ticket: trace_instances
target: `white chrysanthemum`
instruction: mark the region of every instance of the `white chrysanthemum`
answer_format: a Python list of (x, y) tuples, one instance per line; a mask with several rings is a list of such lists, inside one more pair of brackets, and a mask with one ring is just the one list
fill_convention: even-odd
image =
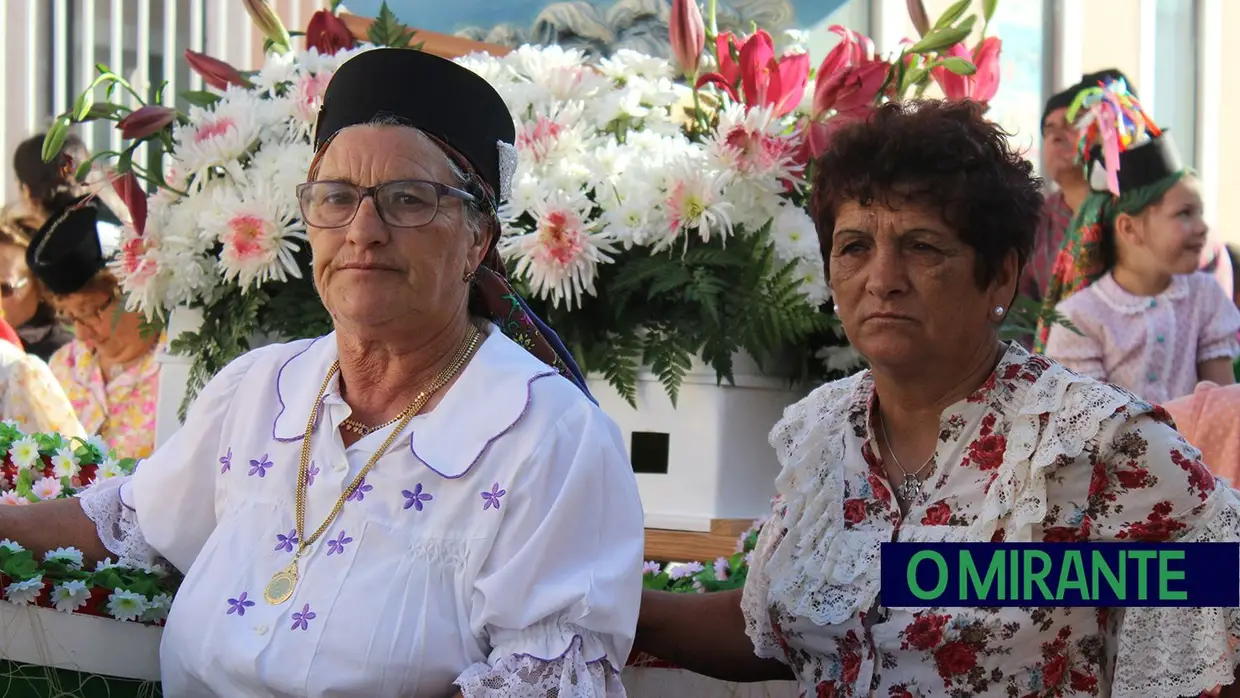
[(636, 78), (642, 78), (650, 80), (665, 79), (669, 80), (674, 77), (674, 70), (671, 64), (667, 59), (642, 53), (629, 49), (620, 49), (607, 58), (602, 60), (599, 65), (599, 71), (604, 75), (615, 80), (630, 80)]
[(147, 607), (142, 617), (142, 621), (152, 623), (156, 623), (165, 620), (171, 605), (172, 600), (172, 596), (162, 593), (156, 595), (147, 601)]
[(96, 481), (100, 481), (119, 477), (125, 474), (118, 461), (114, 458), (108, 457), (103, 460), (99, 465), (96, 472)]
[(33, 578), (24, 581), (14, 582), (10, 583), (5, 589), (5, 597), (9, 602), (20, 605), (26, 605), (33, 604), (43, 590), (44, 582), (41, 574)]
[(816, 357), (820, 359), (828, 372), (852, 373), (864, 366), (864, 358), (850, 345), (825, 347), (816, 352)]
[(146, 612), (148, 605), (145, 597), (137, 593), (121, 589), (115, 589), (110, 596), (107, 606), (108, 612), (118, 620), (127, 621), (136, 621)]
[(607, 230), (615, 240), (627, 248), (633, 245), (649, 245), (657, 233), (655, 228), (659, 223), (657, 212), (662, 203), (663, 195), (657, 184), (657, 179), (647, 166), (641, 163), (629, 161), (626, 156), (619, 156), (618, 161), (624, 162), (623, 175), (614, 177), (610, 183), (604, 180), (597, 185), (595, 191), (596, 202), (601, 210), (599, 218), (603, 229)]
[(201, 223), (203, 231), (218, 238), (221, 243), (219, 271), (225, 281), (234, 282), (245, 288), (271, 281), (285, 282), (290, 277), (301, 278), (301, 271), (293, 254), (299, 249), (299, 241), (306, 241), (305, 229), (297, 214), (295, 195), (291, 192), (277, 192), (263, 182), (251, 182), (245, 191), (229, 188), (219, 190), (215, 198), (216, 210), (210, 215), (202, 216)]
[(82, 580), (69, 580), (55, 585), (52, 590), (51, 597), (56, 609), (62, 612), (73, 612), (85, 606), (90, 596), (90, 590)]
[(775, 253), (782, 262), (809, 258), (811, 256), (821, 262), (820, 246), (815, 225), (812, 219), (804, 209), (784, 202), (778, 209), (771, 223), (770, 236), (774, 244)]
[(60, 561), (65, 563), (73, 569), (82, 569), (83, 565), (83, 554), (79, 549), (68, 547), (62, 547), (46, 552), (43, 559), (48, 562), (55, 561)]
[(591, 135), (582, 122), (583, 106), (579, 103), (567, 103), (537, 114), (529, 120), (518, 124), (516, 142), (520, 165), (532, 168), (542, 164), (568, 158), (580, 158), (582, 153), (590, 149)]
[(264, 65), (250, 81), (254, 84), (257, 91), (270, 95), (274, 94), (278, 86), (294, 80), (299, 73), (299, 66), (295, 59), (295, 54), (291, 52), (280, 53), (268, 52), (265, 56)]
[(598, 264), (613, 261), (608, 253), (615, 251), (607, 233), (594, 231), (588, 217), (591, 204), (579, 191), (571, 194), (555, 193), (543, 202), (534, 205), (530, 212), (536, 220), (534, 232), (503, 238), (498, 249), (506, 259), (516, 259), (515, 273), (529, 282), (532, 291), (540, 298), (550, 298), (556, 308), (562, 300), (570, 307), (579, 306), (585, 293), (595, 294), (594, 285)]
[(0, 549), (4, 549), (10, 553), (18, 553), (23, 551), (26, 549), (17, 542), (7, 539), (0, 540)]
[(174, 131), (174, 150), (179, 170), (195, 178), (194, 186), (202, 186), (202, 172), (211, 167), (220, 167), (235, 174), (240, 171), (239, 159), (246, 155), (259, 138), (264, 124), (260, 119), (264, 112), (260, 107), (261, 100), (243, 97), (236, 93), (234, 99), (219, 102), (211, 111), (192, 106), (189, 116), (190, 123)]
[(788, 187), (803, 185), (795, 170), (795, 157), (799, 143), (796, 136), (785, 135), (785, 125), (773, 117), (770, 109), (758, 108), (748, 109), (742, 105), (730, 104), (719, 113), (719, 126), (706, 144), (711, 166), (733, 173), (727, 195), (736, 207), (735, 223), (750, 229), (760, 226), (770, 219)]
[(470, 70), (481, 77), (494, 86), (512, 82), (516, 74), (506, 62), (490, 54), (483, 52), (477, 52), (454, 59), (456, 63)]
[(32, 468), (42, 465), (37, 441), (31, 436), (25, 436), (12, 443), (9, 452), (9, 456), (13, 463), (18, 468)]
[(29, 505), (31, 502), (26, 496), (19, 494), (14, 490), (11, 489), (0, 493), (0, 505), (17, 506), (22, 506)]
[(796, 269), (801, 281), (800, 291), (811, 306), (819, 306), (829, 301), (831, 297), (831, 292), (826, 280), (824, 264), (819, 254), (815, 252), (806, 256), (799, 260)]
[(43, 477), (33, 483), (31, 492), (38, 500), (52, 500), (58, 498), (64, 492), (63, 487), (59, 479), (52, 477)]
[(57, 449), (51, 458), (51, 464), (55, 478), (74, 477), (80, 472), (80, 462), (74, 452), (74, 449), (68, 446), (64, 446)]
[(671, 164), (666, 173), (664, 200), (662, 204), (663, 228), (654, 244), (656, 250), (667, 249), (676, 243), (688, 247), (688, 235), (695, 234), (703, 243), (715, 237), (725, 238), (732, 233), (731, 214), (734, 206), (725, 200), (724, 193), (729, 180), (728, 174), (705, 167), (702, 161), (687, 158), (679, 162)]
[(110, 557), (107, 557), (102, 560), (97, 562), (95, 570), (96, 572), (100, 572), (109, 569), (121, 567), (121, 565)]
[(86, 446), (93, 449), (95, 461), (103, 457), (110, 453), (110, 448), (101, 435), (97, 434), (93, 434), (85, 439)]

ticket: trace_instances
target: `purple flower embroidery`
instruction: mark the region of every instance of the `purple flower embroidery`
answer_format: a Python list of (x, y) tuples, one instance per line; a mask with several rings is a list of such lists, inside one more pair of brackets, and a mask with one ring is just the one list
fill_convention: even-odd
[(265, 477), (266, 471), (274, 464), (268, 459), (269, 454), (264, 453), (258, 460), (250, 459), (250, 465), (249, 476), (257, 475), (261, 478)]
[(312, 486), (314, 483), (315, 476), (321, 471), (313, 461), (312, 461), (309, 468), (307, 472), (307, 486)]
[(308, 603), (303, 606), (302, 612), (294, 612), (292, 616), (293, 622), (290, 630), (308, 630), (308, 622), (318, 617), (312, 610)]
[(347, 537), (345, 531), (342, 529), (337, 538), (328, 540), (328, 556), (335, 554), (343, 554), (346, 544), (351, 542), (355, 539)]
[(218, 462), (222, 465), (220, 470), (221, 474), (229, 471), (231, 467), (232, 453), (231, 447), (229, 448), (225, 456), (219, 458)]
[(424, 491), (422, 483), (417, 483), (413, 491), (406, 490), (402, 490), (402, 494), (406, 499), (403, 508), (405, 509), (414, 508), (418, 511), (422, 511), (424, 507), (424, 502), (432, 501), (433, 497), (430, 493)]
[(290, 530), (288, 534), (277, 534), (277, 544), (274, 550), (281, 551), (292, 552), (294, 547), (300, 542), (296, 534), (296, 530)]
[(255, 602), (247, 599), (247, 592), (243, 592), (236, 598), (228, 598), (229, 609), (226, 614), (236, 614), (240, 616), (244, 616), (246, 609), (255, 605)]
[(482, 492), (481, 495), (484, 501), (483, 509), (484, 511), (493, 507), (498, 510), (501, 506), (500, 498), (506, 494), (506, 490), (500, 489), (499, 483), (494, 483), (492, 489), (488, 492)]
[(361, 501), (364, 499), (365, 493), (369, 492), (373, 490), (373, 486), (366, 484), (364, 477), (355, 491), (348, 496), (348, 501)]

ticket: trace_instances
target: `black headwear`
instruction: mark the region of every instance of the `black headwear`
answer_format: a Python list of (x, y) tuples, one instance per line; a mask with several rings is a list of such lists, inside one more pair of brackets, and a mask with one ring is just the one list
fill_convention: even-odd
[(107, 264), (97, 231), (98, 211), (95, 201), (79, 198), (72, 204), (53, 215), (33, 237), (26, 252), (27, 265), (43, 285), (52, 293), (60, 295), (74, 293), (86, 285)]
[(1079, 82), (1052, 96), (1046, 103), (1042, 116), (1042, 124), (1044, 128), (1046, 120), (1050, 113), (1058, 109), (1066, 109), (1073, 103), (1078, 95), (1085, 89), (1098, 87), (1100, 84), (1114, 82), (1122, 79), (1128, 86), (1128, 92), (1137, 98), (1137, 91), (1121, 70), (1111, 68), (1084, 75)]
[[(504, 198), (516, 162), (514, 121), (503, 99), (485, 79), (463, 66), (429, 53), (408, 49), (384, 48), (364, 52), (348, 60), (337, 70), (325, 92), (315, 131), (315, 150), (319, 149), (335, 134), (346, 127), (368, 123), (380, 116), (392, 116), (444, 141), (465, 157), (498, 198)], [(501, 150), (510, 150), (510, 155), (501, 156)]]

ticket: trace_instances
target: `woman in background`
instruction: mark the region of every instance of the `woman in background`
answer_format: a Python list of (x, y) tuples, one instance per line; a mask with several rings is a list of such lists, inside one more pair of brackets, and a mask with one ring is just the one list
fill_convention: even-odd
[(15, 422), (25, 433), (59, 433), (66, 437), (86, 438), (86, 434), (63, 390), (46, 364), (39, 358), (25, 353), (8, 323), (0, 321), (0, 348), (0, 419)]
[(153, 452), (159, 375), (156, 353), (160, 338), (157, 333), (144, 331), (141, 315), (125, 310), (119, 282), (107, 268), (96, 228), (98, 211), (94, 199), (79, 199), (44, 224), (32, 241), (26, 255), (26, 263), (49, 293), (61, 321), (73, 327), (75, 340), (59, 349), (51, 358), (50, 366), (71, 401), (83, 426), (89, 433), (98, 434), (123, 457), (145, 458)]
[(0, 300), (6, 320), (16, 331), (26, 351), (46, 362), (61, 347), (73, 340), (72, 332), (58, 320), (50, 302), (43, 297), (43, 292), (26, 263), (26, 254), (30, 238), (38, 229), (28, 227), (29, 223), (7, 207), (0, 215)]

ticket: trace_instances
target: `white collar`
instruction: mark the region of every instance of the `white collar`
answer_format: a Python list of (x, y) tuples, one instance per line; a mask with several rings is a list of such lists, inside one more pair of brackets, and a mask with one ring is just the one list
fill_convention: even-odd
[(1112, 274), (1109, 272), (1092, 284), (1101, 300), (1107, 305), (1121, 314), (1134, 315), (1144, 312), (1158, 303), (1180, 300), (1188, 296), (1190, 289), (1187, 275), (1173, 275), (1170, 286), (1157, 296), (1140, 296), (1129, 293), (1115, 281)]
[[(413, 418), (406, 428), (410, 452), (430, 469), (445, 478), (460, 478), (480, 459), (491, 444), (512, 429), (528, 411), (532, 398), (532, 383), (543, 378), (558, 377), (558, 372), (529, 353), (493, 326), (488, 324), (486, 338), (473, 358), (433, 411)], [(306, 420), (328, 369), (338, 356), (335, 333), (314, 340), (283, 363), (274, 380), (279, 408), (272, 425), (272, 437), (279, 442), (296, 442), (304, 438)], [(338, 374), (329, 385), (329, 393), (338, 392)], [(316, 433), (323, 418), (322, 409), (311, 433)]]

